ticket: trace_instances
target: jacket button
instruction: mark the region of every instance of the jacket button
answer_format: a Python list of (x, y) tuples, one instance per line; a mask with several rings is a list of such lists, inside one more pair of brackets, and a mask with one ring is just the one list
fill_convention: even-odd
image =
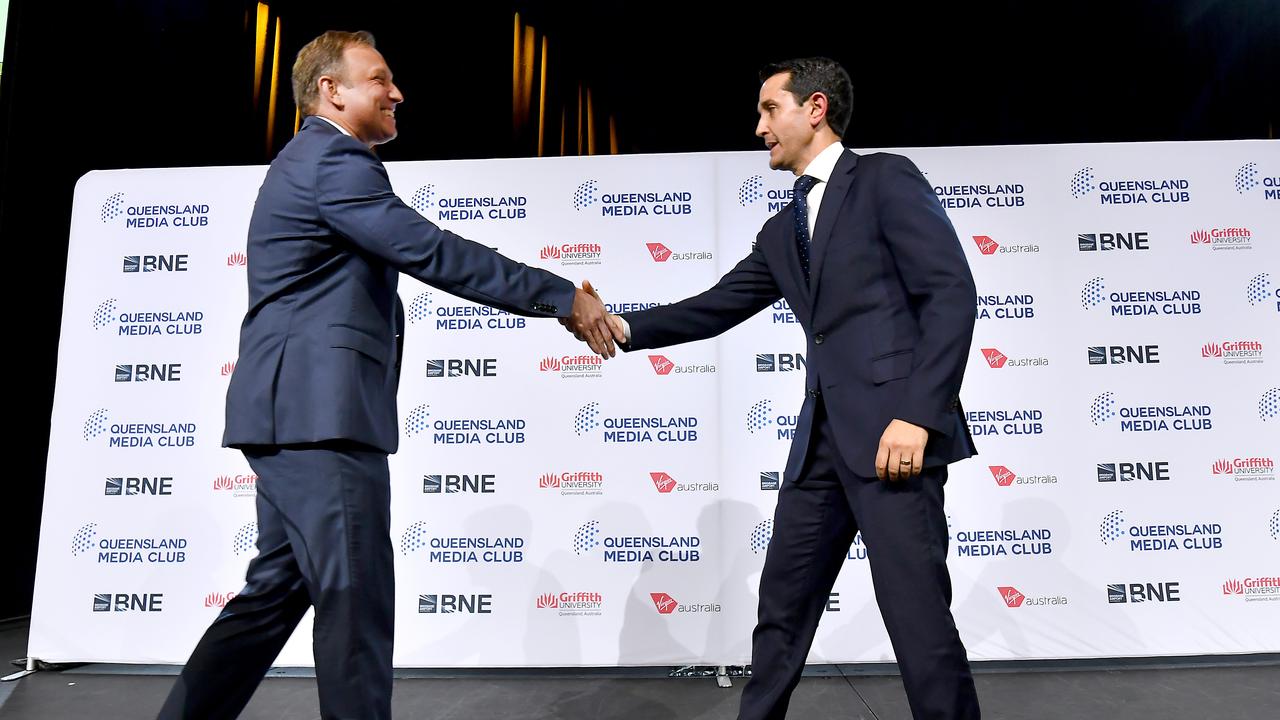
[(821, 393), (820, 389), (815, 388), (813, 389), (809, 389), (807, 392), (808, 397), (813, 398), (817, 398)]
[(823, 334), (819, 333), (814, 335), (814, 345), (822, 345), (825, 339)]

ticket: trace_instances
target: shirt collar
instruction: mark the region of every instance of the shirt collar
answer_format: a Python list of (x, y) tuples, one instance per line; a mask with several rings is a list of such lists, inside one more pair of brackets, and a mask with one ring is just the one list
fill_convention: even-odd
[(801, 174), (811, 176), (823, 183), (828, 182), (837, 162), (844, 150), (841, 141), (837, 140), (820, 152), (808, 165)]
[(352, 134), (340, 125), (334, 121), (326, 117), (319, 115), (314, 115), (319, 119), (324, 121), (333, 126), (343, 134), (349, 136), (347, 137), (352, 137)]

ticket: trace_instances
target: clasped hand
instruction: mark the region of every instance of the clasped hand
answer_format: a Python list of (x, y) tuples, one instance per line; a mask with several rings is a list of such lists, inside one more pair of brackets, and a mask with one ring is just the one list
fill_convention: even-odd
[(581, 288), (576, 289), (571, 315), (566, 318), (560, 318), (559, 322), (579, 340), (585, 341), (594, 352), (604, 358), (613, 358), (616, 354), (615, 343), (625, 343), (625, 337), (620, 321), (608, 312), (591, 283), (584, 280)]

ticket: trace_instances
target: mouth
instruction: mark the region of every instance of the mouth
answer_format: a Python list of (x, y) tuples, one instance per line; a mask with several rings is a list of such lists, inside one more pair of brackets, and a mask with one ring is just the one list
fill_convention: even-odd
[(765, 143), (768, 150), (772, 151), (779, 143), (776, 141), (770, 141), (766, 140)]
[(388, 117), (394, 119), (395, 115), (395, 109), (387, 109), (383, 108), (381, 112), (384, 117)]

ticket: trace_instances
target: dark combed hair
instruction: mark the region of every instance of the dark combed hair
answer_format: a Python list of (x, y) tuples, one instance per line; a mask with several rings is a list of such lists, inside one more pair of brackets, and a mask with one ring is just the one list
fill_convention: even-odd
[(786, 89), (792, 93), (797, 104), (803, 104), (815, 93), (823, 93), (828, 99), (827, 121), (832, 130), (839, 136), (843, 137), (852, 117), (853, 95), (852, 82), (846, 70), (836, 61), (823, 57), (813, 57), (788, 60), (768, 64), (760, 70), (760, 79), (762, 83), (774, 75), (787, 72), (790, 76)]

